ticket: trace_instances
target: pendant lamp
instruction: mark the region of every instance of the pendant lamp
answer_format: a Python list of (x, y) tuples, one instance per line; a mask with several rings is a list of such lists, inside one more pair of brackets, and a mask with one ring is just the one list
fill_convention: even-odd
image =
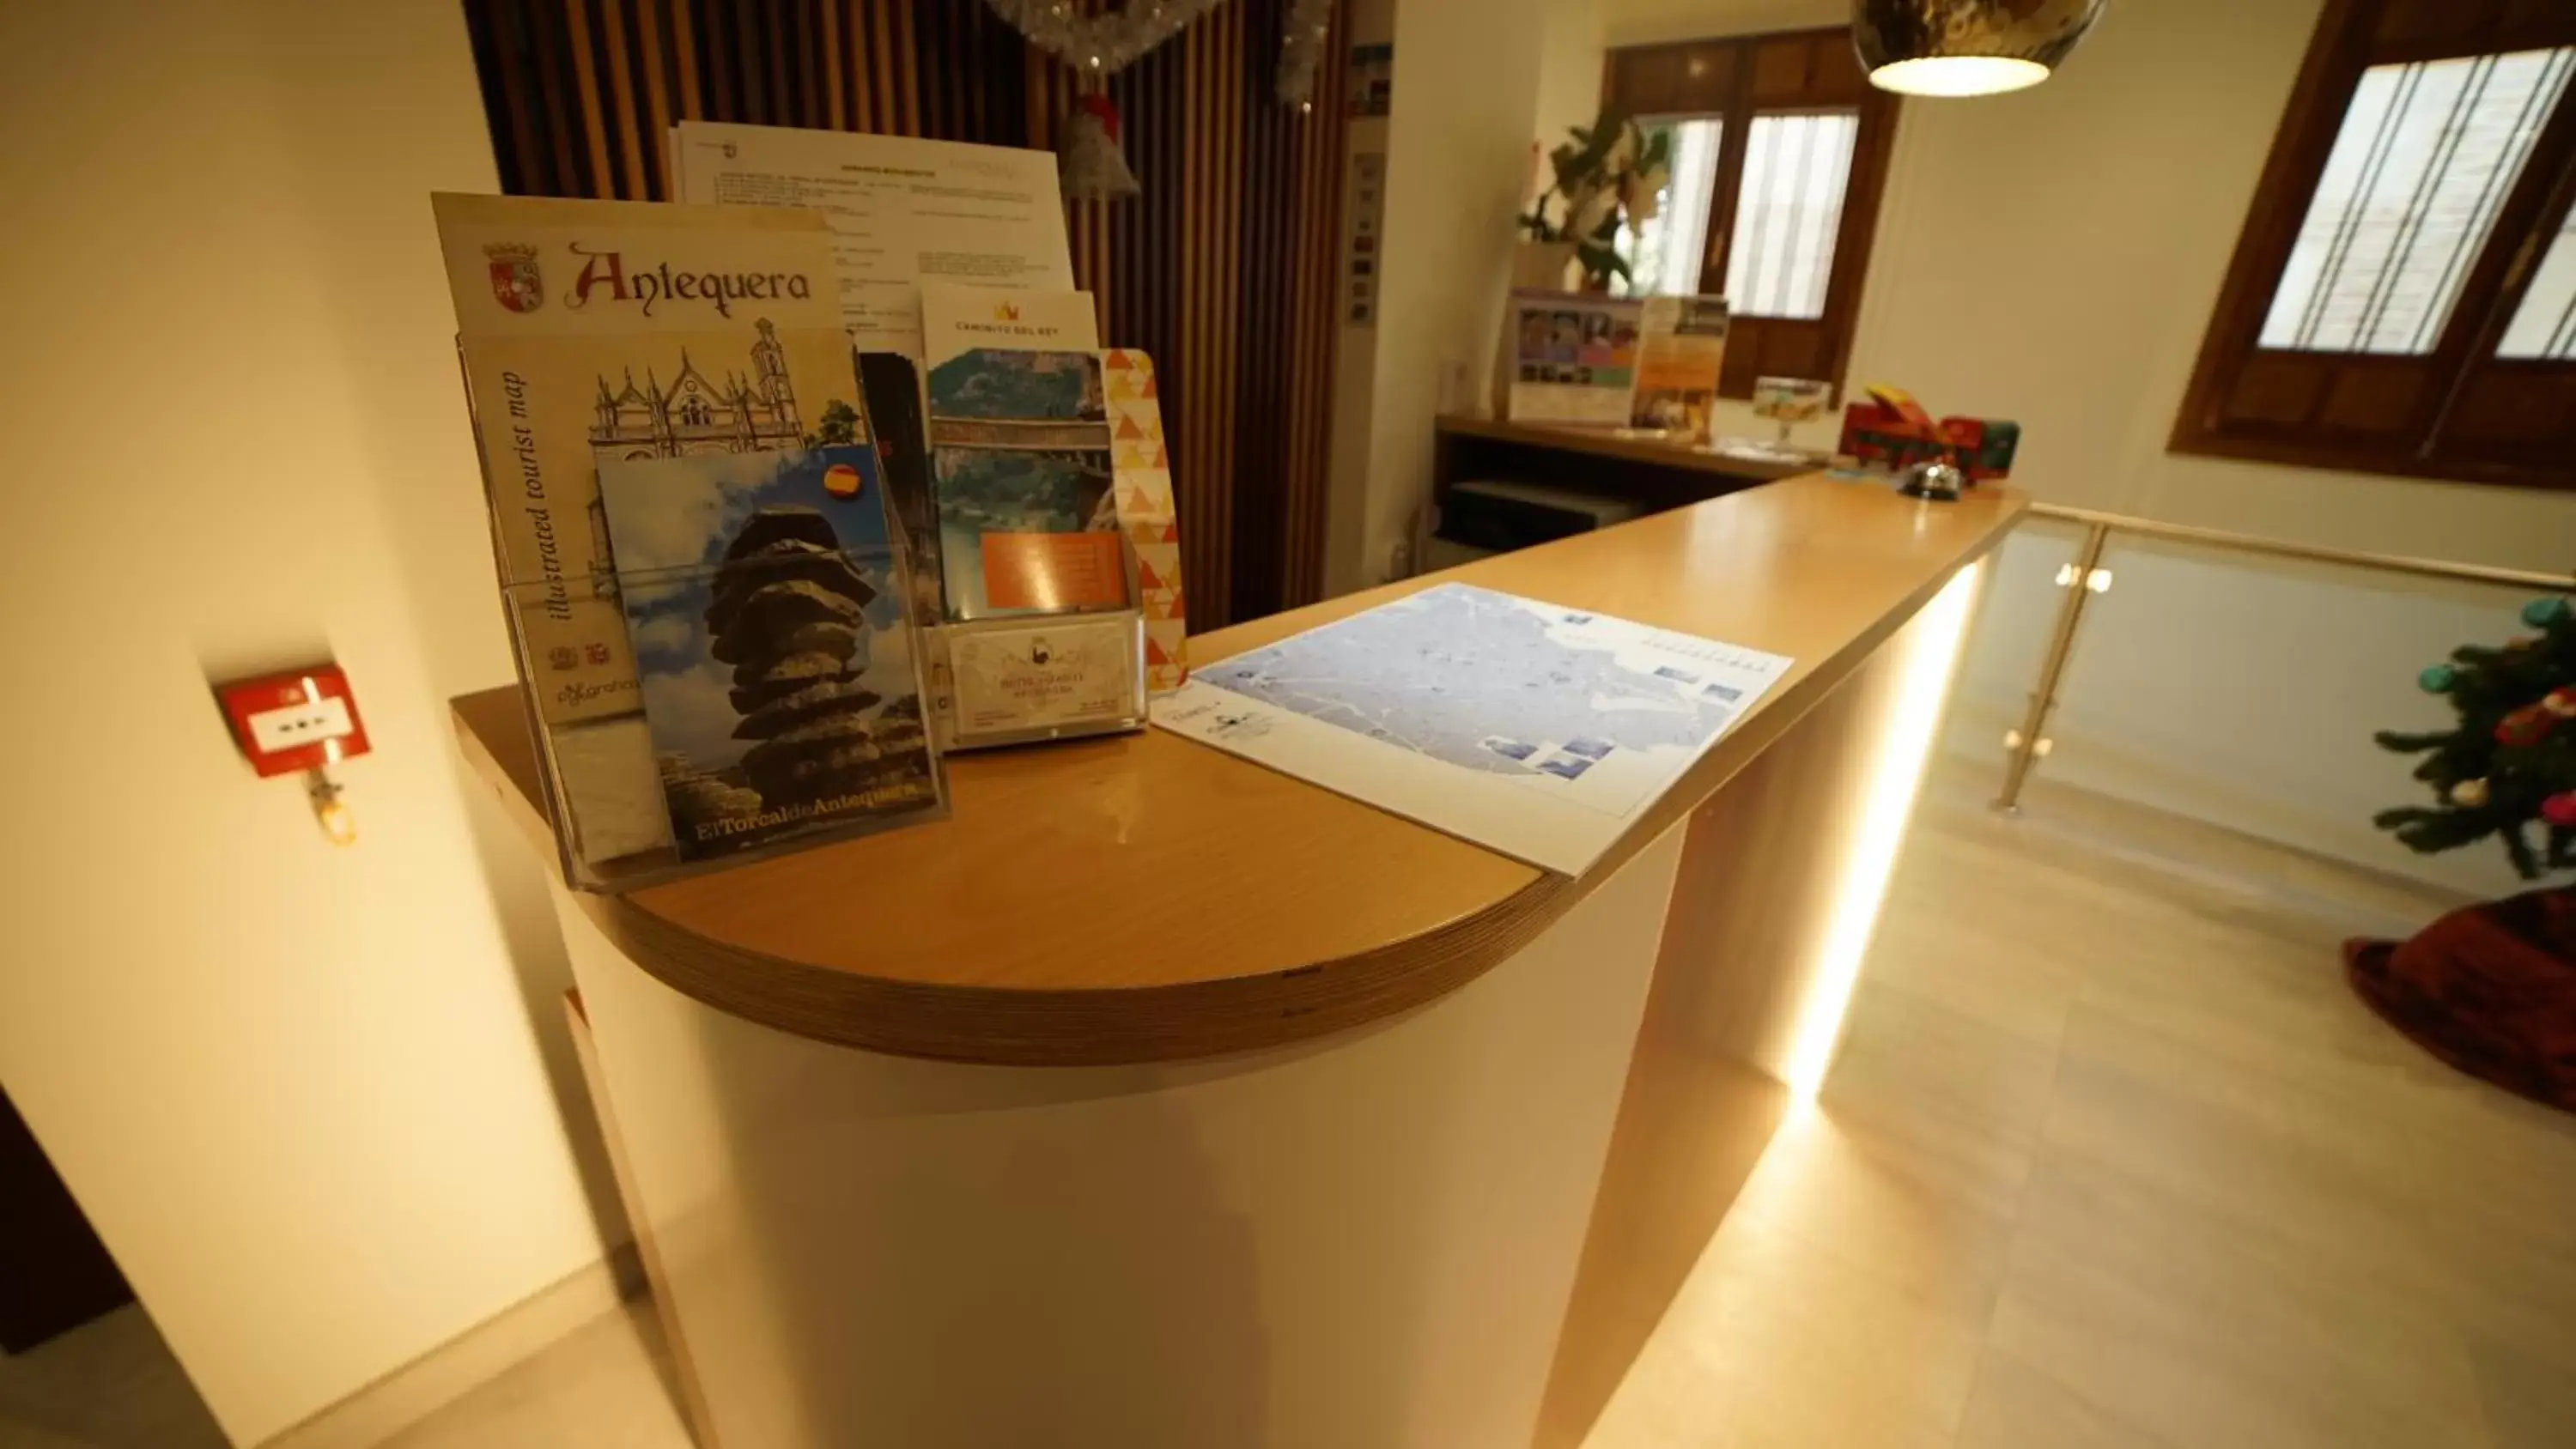
[(1954, 97), (2001, 93), (2037, 85), (2076, 46), (2097, 19), (2107, 0), (1855, 0), (1853, 26), (1856, 48), (1874, 86), (1915, 95)]

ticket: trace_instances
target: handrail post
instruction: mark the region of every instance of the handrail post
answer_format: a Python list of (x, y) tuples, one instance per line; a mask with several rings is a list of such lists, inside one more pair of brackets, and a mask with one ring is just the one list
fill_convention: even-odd
[(2043, 747), (2043, 732), (2056, 702), (2056, 695), (2086, 606), (2095, 589), (2091, 586), (2111, 530), (2107, 523), (2091, 522), (2070, 574), (2060, 574), (2067, 591), (2021, 726), (2011, 744), (2003, 787), (1994, 808), (2009, 813), (2018, 812), (2020, 795)]

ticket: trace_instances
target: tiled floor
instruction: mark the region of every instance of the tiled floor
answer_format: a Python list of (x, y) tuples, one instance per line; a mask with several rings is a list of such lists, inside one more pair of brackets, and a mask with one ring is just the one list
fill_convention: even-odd
[[(2118, 839), (1986, 815), (1961, 788), (1928, 802), (1903, 861), (1839, 1063), (1819, 1104), (1792, 1117), (1595, 1431), (1589, 1449), (1913, 1449), (2301, 1449), (2529, 1449), (2576, 1444), (2576, 1118), (2544, 1111), (2450, 1074), (2380, 1027), (2343, 990), (2333, 949), (2340, 936), (2425, 913), (2408, 895), (2268, 852), (2150, 824)], [(649, 1313), (604, 1319), (399, 1436), (400, 1449), (680, 1449), (687, 1441), (653, 1370)], [(17, 1439), (0, 1372), (0, 1447), (197, 1443), (62, 1429)], [(2179, 872), (2153, 864), (2150, 853), (2191, 859)]]
[(147, 1316), (130, 1304), (16, 1357), (0, 1356), (0, 1449), (225, 1449), (227, 1440), (187, 1381)]
[(2455, 1076), (2388, 1032), (2349, 997), (2336, 972), (2337, 939), (2405, 907), (2404, 894), (2375, 891), (2341, 903), (2230, 883), (2203, 869), (2179, 876), (1956, 803), (1929, 802), (1900, 871), (1836, 1070), (1818, 1104), (1787, 1125), (1592, 1437), (1590, 1449), (1951, 1444), (1963, 1449), (2297, 1449), (2301, 1446), (2525, 1449), (2576, 1444), (2576, 1122)]

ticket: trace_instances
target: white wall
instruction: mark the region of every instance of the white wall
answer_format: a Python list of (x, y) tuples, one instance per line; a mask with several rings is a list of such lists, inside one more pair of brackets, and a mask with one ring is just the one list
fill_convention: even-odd
[[(1434, 419), (1448, 390), (1453, 404), (1480, 395), (1498, 337), (1519, 205), (1528, 178), (1540, 56), (1550, 0), (1392, 0), (1394, 63), (1391, 114), (1385, 126), (1387, 193), (1375, 327), (1345, 329), (1338, 371), (1334, 474), (1327, 527), (1327, 589), (1338, 593), (1395, 576), (1398, 551), (1409, 546), (1415, 512), (1428, 497)], [(1354, 36), (1367, 38), (1366, 14), (1385, 6), (1355, 5)], [(1366, 412), (1354, 407), (1354, 390), (1365, 390)]]
[[(443, 699), (510, 676), (425, 192), (495, 184), (460, 11), (452, 0), (99, 1), (9, 8), (0, 25), (0, 112), (9, 133), (5, 414), (15, 460), (0, 610), (19, 707), (0, 715), (13, 827), (0, 844), (12, 929), (0, 976), (0, 1076), (229, 1434), (254, 1444), (597, 1258), (602, 1241), (558, 1093), (574, 1079), (553, 1019), (564, 966), (533, 863), (460, 785)], [(255, 781), (229, 742), (207, 680), (330, 655), (349, 669), (376, 751), (340, 769), (362, 834), (353, 849), (326, 845), (294, 779)]]
[[(1603, 0), (1547, 0), (1533, 132), (1540, 155), (1567, 141), (1570, 127), (1589, 127), (1598, 116), (1605, 45)], [(1537, 172), (1538, 190), (1549, 179), (1542, 168)]]
[[(2320, 0), (2134, 0), (2117, 5), (2052, 81), (2017, 96), (1905, 103), (1849, 379), (1903, 384), (1935, 411), (2016, 418), (2026, 429), (2015, 481), (2046, 500), (2344, 547), (2533, 568), (2576, 563), (2576, 496), (2246, 464), (2168, 454), (2163, 448), (2246, 210), (2318, 12)], [(2440, 723), (2448, 713), (2412, 687), (2414, 673), (2459, 641), (2511, 634), (2517, 595), (2133, 548), (2113, 558), (2118, 583), (2086, 626), (2046, 773), (2342, 856), (2480, 891), (2514, 883), (2494, 848), (2426, 860), (2393, 845), (2367, 825), (2372, 809), (2418, 798), (2406, 761), (2375, 750), (2369, 731)], [(2068, 551), (2063, 540), (2026, 532), (2005, 552), (1962, 682), (1954, 745), (1999, 760), (1998, 735), (2026, 692), (2055, 599), (2046, 578)], [(1841, 22), (1842, 5), (1605, 0), (1611, 44)]]

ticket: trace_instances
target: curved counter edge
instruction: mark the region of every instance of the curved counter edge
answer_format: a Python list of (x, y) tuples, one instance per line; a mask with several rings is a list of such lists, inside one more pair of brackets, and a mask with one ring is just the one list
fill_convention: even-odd
[[(1271, 972), (1157, 984), (1032, 989), (891, 979), (749, 951), (680, 927), (623, 896), (577, 894), (582, 910), (628, 959), (677, 991), (728, 1014), (816, 1040), (917, 1058), (1014, 1066), (1066, 1066), (1179, 1061), (1285, 1045), (1381, 1020), (1451, 993), (1511, 956), (1677, 822), (1690, 815), (1840, 687), (1959, 573), (1994, 549), (2026, 507), (2018, 493), (1994, 490), (1963, 509), (1983, 516), (1941, 558), (1907, 560), (1918, 576), (1900, 599), (1823, 656), (1798, 660), (1798, 671), (1705, 754), (1582, 878), (1541, 874), (1493, 904), (1371, 949)], [(470, 762), (552, 867), (555, 850), (521, 688), (508, 686), (460, 697), (452, 703), (461, 746)], [(1202, 636), (1192, 646), (1206, 660), (1222, 658), (1451, 578), (1482, 584), (1486, 563), (1401, 582)], [(1602, 540), (1655, 523), (1651, 518), (1591, 537)], [(1722, 509), (1768, 489), (1697, 506)]]

